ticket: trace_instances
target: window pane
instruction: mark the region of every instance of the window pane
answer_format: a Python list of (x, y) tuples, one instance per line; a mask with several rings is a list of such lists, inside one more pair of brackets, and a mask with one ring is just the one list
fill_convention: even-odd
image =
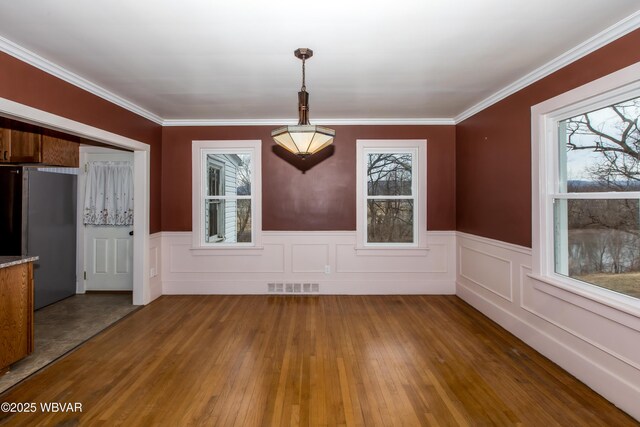
[(251, 242), (251, 232), (252, 228), (251, 217), (251, 200), (247, 199), (241, 199), (237, 201), (237, 242)]
[(212, 161), (211, 156), (208, 156), (207, 173), (207, 195), (212, 196), (219, 196), (224, 194), (224, 164)]
[(367, 200), (367, 242), (374, 243), (413, 243), (413, 200), (399, 200)]
[(579, 200), (555, 200), (555, 272), (618, 292), (640, 298), (640, 204), (638, 199), (595, 200), (577, 199)]
[(229, 207), (224, 200), (206, 200), (205, 207), (205, 217), (204, 215), (205, 223), (205, 242), (210, 243), (221, 242), (225, 240), (226, 230), (225, 214)]
[(251, 154), (240, 154), (207, 154), (207, 172), (208, 176), (207, 185), (207, 195), (212, 196), (217, 196), (224, 195), (228, 196), (239, 195), (251, 195)]
[(560, 159), (560, 191), (577, 192), (640, 191), (640, 132), (638, 128), (638, 121), (640, 117), (640, 98), (636, 98), (570, 118), (559, 123)]
[(412, 155), (409, 153), (370, 153), (367, 157), (367, 191), (369, 196), (384, 195), (412, 195)]

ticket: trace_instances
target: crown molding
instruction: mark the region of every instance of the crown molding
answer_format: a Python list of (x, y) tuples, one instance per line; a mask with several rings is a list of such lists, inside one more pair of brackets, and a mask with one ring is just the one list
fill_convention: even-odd
[(455, 124), (459, 123), (520, 90), (583, 57), (640, 27), (640, 10), (627, 17), (545, 64), (485, 99), (479, 103), (466, 110), (454, 118)]
[[(361, 118), (345, 119), (316, 119), (313, 123), (325, 125), (454, 125), (461, 122), (518, 91), (640, 27), (640, 10), (594, 36), (502, 89), (453, 118), (422, 118), (370, 119)], [(288, 119), (165, 119), (117, 95), (9, 40), (0, 35), (0, 50), (24, 62), (123, 108), (163, 126), (279, 126), (296, 124), (296, 120)]]
[[(277, 126), (296, 125), (297, 121), (290, 119), (195, 119), (166, 119), (162, 121), (162, 126), (173, 127), (182, 126), (186, 127), (201, 126)], [(416, 118), (382, 119), (369, 119), (314, 119), (312, 123), (320, 125), (331, 125), (335, 126), (346, 125), (366, 125), (370, 126), (379, 125), (455, 125), (454, 118)]]
[(99, 97), (158, 124), (162, 124), (163, 119), (157, 115), (95, 84), (72, 72), (5, 38), (0, 35), (0, 50), (18, 59), (43, 71)]

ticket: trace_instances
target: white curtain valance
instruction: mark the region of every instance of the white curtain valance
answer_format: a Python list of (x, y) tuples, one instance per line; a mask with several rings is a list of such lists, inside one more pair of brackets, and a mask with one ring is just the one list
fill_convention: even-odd
[(85, 195), (84, 218), (84, 225), (107, 225), (124, 226), (133, 224), (133, 174), (131, 162), (103, 162), (89, 162), (88, 166)]

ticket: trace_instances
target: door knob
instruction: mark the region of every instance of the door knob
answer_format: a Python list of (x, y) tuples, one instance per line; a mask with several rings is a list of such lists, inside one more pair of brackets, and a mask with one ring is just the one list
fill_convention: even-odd
[(129, 234), (131, 236), (135, 235), (134, 234), (134, 231), (130, 231)]

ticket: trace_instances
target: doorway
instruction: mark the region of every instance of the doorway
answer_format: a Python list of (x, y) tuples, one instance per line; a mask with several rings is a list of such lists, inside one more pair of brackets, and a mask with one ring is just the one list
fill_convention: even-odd
[(98, 142), (117, 148), (133, 151), (134, 165), (134, 221), (133, 252), (134, 256), (133, 267), (133, 305), (145, 305), (151, 301), (151, 292), (149, 286), (149, 200), (150, 146), (144, 143), (38, 109), (0, 97), (0, 115), (9, 118), (34, 124), (58, 131), (67, 133)]
[(133, 167), (133, 153), (131, 152), (101, 147), (87, 146), (80, 146), (80, 172), (78, 186), (78, 222), (77, 226), (78, 240), (78, 270), (77, 293), (84, 293), (88, 291), (133, 291), (133, 225), (128, 221), (111, 221), (117, 224), (102, 224), (109, 221), (96, 221), (101, 224), (84, 224), (93, 221), (85, 219), (86, 206), (92, 204), (86, 202), (87, 194), (87, 185), (91, 185), (90, 180), (95, 178), (94, 169), (114, 169), (109, 174), (115, 174), (116, 187), (120, 187), (117, 182), (118, 179), (129, 182), (130, 176), (118, 176)]

